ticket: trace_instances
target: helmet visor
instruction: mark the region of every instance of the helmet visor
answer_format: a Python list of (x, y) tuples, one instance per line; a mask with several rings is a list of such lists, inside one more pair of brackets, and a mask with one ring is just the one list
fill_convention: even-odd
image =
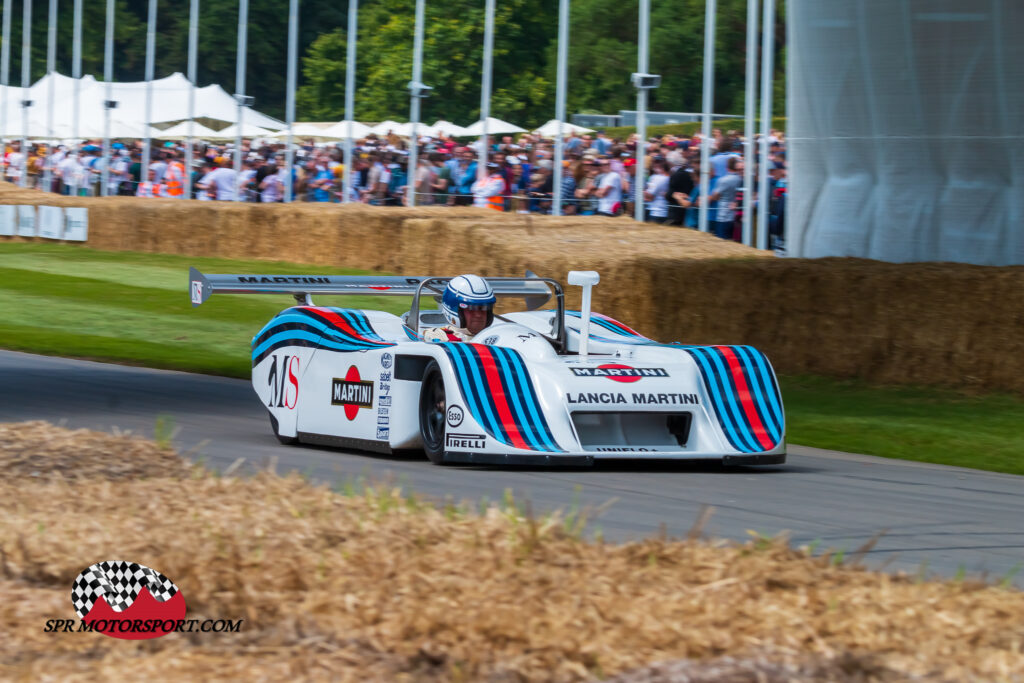
[(470, 311), (488, 311), (492, 309), (493, 304), (470, 304), (460, 303), (459, 305), (460, 309)]

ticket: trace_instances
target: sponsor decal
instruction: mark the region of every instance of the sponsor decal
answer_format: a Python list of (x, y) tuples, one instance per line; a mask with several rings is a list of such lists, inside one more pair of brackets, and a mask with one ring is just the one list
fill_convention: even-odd
[(527, 341), (532, 338), (537, 337), (537, 335), (531, 332), (529, 333), (516, 335), (522, 343), (528, 342)]
[(597, 447), (593, 450), (601, 452), (656, 452), (659, 450), (655, 448), (635, 447)]
[(384, 352), (381, 356), (381, 366), (385, 369), (391, 369), (393, 362), (393, 358), (392, 354), (388, 352)]
[(636, 382), (645, 377), (668, 377), (669, 373), (663, 368), (636, 368), (621, 364), (603, 364), (596, 367), (574, 367), (570, 368), (574, 375), (578, 377), (603, 377), (618, 382), (629, 383)]
[(486, 437), (483, 435), (448, 433), (446, 436), (446, 447), (458, 450), (482, 450), (485, 446)]
[(459, 405), (449, 405), (446, 412), (448, 425), (452, 427), (456, 427), (460, 426), (464, 418), (464, 411)]
[(649, 405), (697, 405), (699, 402), (697, 394), (669, 393), (633, 393), (632, 398), (634, 403)]
[(239, 276), (238, 279), (240, 283), (257, 284), (285, 284), (289, 283), (302, 284), (330, 284), (330, 277), (291, 276), (275, 276), (271, 277), (265, 276)]
[(391, 398), (390, 393), (392, 374), (389, 369), (393, 365), (393, 360), (390, 353), (385, 352), (381, 358), (381, 365), (388, 371), (379, 373), (378, 380), (378, 395), (377, 440), (389, 440), (389, 428), (390, 424), (389, 415), (391, 404)]
[(268, 385), (271, 390), (268, 407), (282, 407), (293, 410), (296, 408), (299, 388), (298, 378), (300, 365), (300, 359), (294, 355), (281, 355), (280, 360), (277, 354), (273, 354), (268, 375)]
[[(175, 584), (159, 572), (141, 564), (123, 561), (106, 561), (94, 564), (79, 573), (72, 585), (71, 598), (76, 614), (90, 629), (112, 637), (124, 639), (147, 639), (159, 637), (173, 631), (176, 623), (184, 618), (186, 611), (184, 596)], [(156, 625), (143, 632), (131, 628), (136, 620)], [(164, 629), (165, 622), (170, 622), (171, 628)], [(127, 631), (121, 627), (127, 623)]]
[(628, 402), (624, 394), (620, 393), (596, 392), (567, 393), (567, 402), (571, 404), (580, 404), (584, 403), (595, 404), (624, 404)]
[(332, 384), (331, 405), (343, 405), (345, 417), (351, 421), (355, 419), (360, 408), (372, 408), (373, 402), (374, 384), (372, 380), (362, 380), (357, 367), (353, 365), (348, 370), (344, 378), (332, 378)]
[(483, 340), (483, 344), (488, 345), (494, 345), (498, 340), (498, 335), (492, 335), (487, 337), (487, 338)]
[(699, 402), (697, 394), (669, 393), (636, 393), (628, 394), (609, 392), (570, 392), (566, 394), (568, 404), (626, 404), (649, 405), (697, 405)]
[(202, 281), (191, 281), (191, 303), (196, 304), (202, 304), (203, 285)]

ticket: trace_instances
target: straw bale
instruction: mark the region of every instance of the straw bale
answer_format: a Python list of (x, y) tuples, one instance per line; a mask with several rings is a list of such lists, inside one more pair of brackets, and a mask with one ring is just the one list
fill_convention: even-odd
[[(1024, 593), (981, 583), (929, 581), (871, 572), (792, 548), (782, 539), (754, 538), (746, 544), (658, 538), (623, 544), (584, 541), (562, 515), (531, 519), (509, 504), (492, 505), (481, 514), (452, 511), (382, 485), (350, 496), (269, 472), (243, 479), (194, 473), (185, 478), (112, 479), (106, 470), (93, 469), (94, 476), (77, 481), (6, 477), (0, 481), (0, 618), (10, 634), (0, 642), (0, 678), (94, 680), (98, 677), (219, 678), (350, 680), (581, 680), (623, 675), (622, 681), (665, 680), (676, 670), (696, 680), (826, 680), (1017, 680), (1024, 669)], [(80, 570), (98, 558), (131, 559), (159, 569), (182, 587), (191, 618), (244, 618), (239, 634), (175, 634), (153, 641), (123, 643), (94, 634), (45, 634), (45, 619), (69, 617), (68, 586)]]

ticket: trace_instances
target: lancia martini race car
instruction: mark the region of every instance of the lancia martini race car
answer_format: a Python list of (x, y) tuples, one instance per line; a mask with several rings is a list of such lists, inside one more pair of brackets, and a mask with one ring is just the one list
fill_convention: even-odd
[[(282, 443), (304, 442), (385, 453), (421, 448), (432, 462), (543, 465), (590, 465), (604, 458), (717, 460), (727, 465), (784, 464), (786, 456), (783, 404), (773, 369), (762, 352), (748, 346), (698, 346), (657, 343), (612, 318), (590, 312), (591, 289), (600, 279), (595, 271), (570, 271), (569, 284), (582, 286), (582, 311), (565, 311), (564, 290), (556, 280), (534, 276), (477, 278), (498, 298), (521, 298), (524, 311), (489, 315), (486, 327), (467, 341), (426, 341), (423, 333), (446, 324), (444, 294), (453, 278), (380, 276), (206, 275), (190, 269), (191, 305), (200, 305), (215, 293), (291, 293), (298, 304), (279, 312), (252, 340), (252, 386), (269, 412), (272, 429)], [(411, 309), (401, 317), (387, 312), (314, 305), (313, 295), (411, 295)], [(554, 297), (555, 309), (543, 308)]]

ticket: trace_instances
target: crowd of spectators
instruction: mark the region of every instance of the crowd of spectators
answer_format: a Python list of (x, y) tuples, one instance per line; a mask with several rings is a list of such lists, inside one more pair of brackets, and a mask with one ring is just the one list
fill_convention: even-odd
[[(396, 135), (372, 135), (355, 143), (350, 201), (383, 206), (408, 205), (411, 187), (417, 205), (477, 206), (522, 213), (550, 213), (555, 196), (554, 179), (555, 141), (532, 134), (495, 136), (490, 139), (486, 168), (479, 168), (480, 140), (464, 144), (444, 135), (426, 133), (419, 138), (417, 169), (409, 170), (409, 141)], [(153, 141), (147, 179), (143, 177), (142, 142), (113, 142), (106, 194), (148, 197), (190, 197), (200, 200), (284, 201), (289, 182), (296, 202), (342, 202), (345, 172), (341, 145), (298, 141), (291, 170), (286, 167), (284, 144), (270, 139), (243, 142), (241, 174), (235, 172), (233, 145), (200, 144), (194, 147), (192, 169), (186, 169), (184, 143)], [(700, 136), (655, 135), (640, 146), (635, 134), (626, 139), (611, 139), (600, 131), (593, 135), (569, 133), (563, 140), (563, 172), (560, 188), (562, 212), (567, 215), (632, 215), (637, 196), (635, 165), (641, 159), (647, 170), (643, 198), (646, 221), (697, 228), (700, 198)], [(44, 145), (32, 145), (27, 160), (16, 140), (7, 143), (3, 161), (4, 179), (19, 184), (27, 167), (26, 185), (68, 195), (100, 195), (104, 166), (102, 147), (95, 141), (74, 147), (58, 146), (49, 153)], [(709, 182), (709, 222), (715, 234), (724, 239), (740, 239), (743, 199), (743, 140), (735, 131), (714, 130)], [(786, 143), (783, 132), (773, 130), (769, 142), (770, 207), (772, 244), (781, 243), (785, 221)]]

